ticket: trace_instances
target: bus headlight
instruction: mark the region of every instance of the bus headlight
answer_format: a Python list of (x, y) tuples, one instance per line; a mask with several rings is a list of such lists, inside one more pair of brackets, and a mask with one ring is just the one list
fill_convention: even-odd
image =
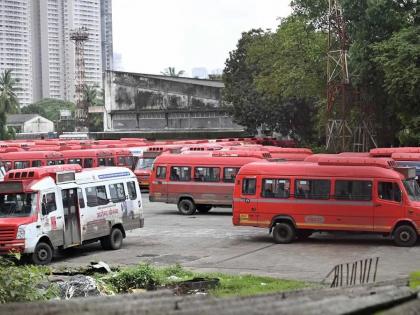
[(17, 236), (16, 234), (16, 239), (25, 239), (25, 232), (26, 226), (24, 225), (22, 225), (18, 227)]

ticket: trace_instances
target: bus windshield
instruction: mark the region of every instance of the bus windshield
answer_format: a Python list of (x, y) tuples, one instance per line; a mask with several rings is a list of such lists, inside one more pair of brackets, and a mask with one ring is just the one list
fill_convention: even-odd
[(134, 169), (139, 170), (150, 170), (152, 168), (155, 158), (140, 158), (137, 162), (136, 168)]
[(28, 217), (32, 215), (36, 209), (37, 199), (37, 193), (9, 193), (7, 194), (0, 194), (0, 218), (19, 217)]
[(404, 185), (410, 199), (410, 200), (415, 201), (420, 201), (420, 188), (418, 184), (415, 179), (409, 179), (403, 181)]

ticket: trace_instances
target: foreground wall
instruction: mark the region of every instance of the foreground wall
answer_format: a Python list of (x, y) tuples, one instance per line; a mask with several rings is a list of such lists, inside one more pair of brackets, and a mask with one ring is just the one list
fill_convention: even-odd
[(222, 97), (223, 83), (218, 81), (130, 73), (107, 71), (105, 79), (105, 109), (104, 130), (109, 131), (113, 130), (117, 131), (138, 130), (150, 131), (169, 130), (210, 130), (243, 131), (242, 127), (232, 122), (232, 118), (230, 114), (231, 106), (223, 102)]

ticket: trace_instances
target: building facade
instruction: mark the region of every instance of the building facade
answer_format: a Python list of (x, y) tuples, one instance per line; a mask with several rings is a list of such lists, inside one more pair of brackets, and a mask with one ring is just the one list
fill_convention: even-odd
[(16, 114), (12, 115), (7, 116), (6, 126), (14, 129), (16, 133), (43, 133), (54, 132), (54, 123), (51, 121), (39, 115), (35, 114)]
[(70, 40), (70, 35), (73, 30), (83, 26), (88, 29), (89, 39), (86, 43), (84, 52), (86, 84), (101, 88), (103, 83), (103, 68), (112, 67), (112, 0), (0, 0), (0, 71), (12, 68), (14, 76), (19, 80), (18, 98), (22, 106), (26, 105), (44, 98), (56, 98), (66, 100), (74, 100), (75, 62), (75, 45)]
[(0, 0), (0, 71), (2, 72), (7, 69), (12, 69), (14, 78), (18, 80), (16, 94), (22, 105), (28, 105), (33, 99), (33, 83), (32, 74), (33, 70), (32, 63), (32, 36), (31, 1), (25, 0)]
[(231, 116), (231, 105), (224, 102), (222, 98), (223, 82), (189, 78), (107, 71), (105, 78), (105, 108), (104, 131), (132, 131), (194, 130), (243, 131), (242, 127), (234, 123)]

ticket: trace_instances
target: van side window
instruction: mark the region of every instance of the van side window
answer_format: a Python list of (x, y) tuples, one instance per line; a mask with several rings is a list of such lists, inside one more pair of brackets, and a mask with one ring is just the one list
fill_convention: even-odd
[(108, 204), (108, 200), (106, 192), (105, 186), (98, 186), (96, 187), (89, 187), (85, 189), (87, 200), (87, 205), (90, 207), (94, 207), (100, 205), (104, 205)]
[(162, 166), (158, 166), (160, 167), (157, 167), (156, 172), (156, 178), (161, 179), (166, 179), (166, 167)]
[(68, 160), (68, 164), (80, 164), (78, 165), (82, 166), (82, 163), (80, 158), (73, 158), (75, 159), (70, 159)]
[(378, 182), (378, 196), (380, 199), (398, 202), (401, 202), (401, 192), (399, 187), (396, 183), (392, 182)]
[(364, 201), (368, 201), (372, 199), (372, 181), (344, 180), (336, 180), (335, 185), (335, 199), (342, 200), (351, 200)]
[(98, 165), (101, 166), (106, 166), (105, 158), (98, 158)]
[(242, 194), (247, 195), (254, 195), (256, 191), (256, 179), (254, 178), (244, 178), (242, 184)]
[(114, 158), (107, 158), (106, 161), (106, 165), (109, 166), (115, 166)]
[(40, 167), (42, 164), (40, 160), (33, 160), (31, 164), (31, 167)]
[(127, 182), (128, 195), (129, 195), (130, 200), (134, 200), (137, 199), (137, 195), (135, 182)]
[(117, 202), (121, 202), (125, 200), (126, 198), (124, 187), (123, 183), (117, 183), (115, 184), (110, 184), (109, 186), (111, 201), (116, 203)]
[(77, 191), (78, 198), (79, 208), (81, 209), (85, 208), (85, 202), (83, 197), (83, 193), (81, 188), (78, 188)]
[(43, 206), (46, 210), (46, 214), (47, 214), (56, 210), (57, 210), (55, 195), (55, 193), (49, 193), (44, 195), (42, 200)]
[(191, 179), (191, 169), (190, 167), (182, 166), (173, 166), (175, 167), (171, 167), (170, 179), (173, 181), (190, 181)]
[(290, 194), (290, 180), (288, 179), (263, 179), (262, 184), (262, 189), (261, 196), (265, 198), (289, 198)]
[(304, 199), (329, 199), (330, 189), (330, 180), (323, 180), (303, 179), (295, 180), (295, 198)]
[(118, 165), (120, 166), (124, 166), (125, 164), (125, 158), (123, 156), (119, 156), (121, 157), (118, 157)]
[(194, 181), (211, 182), (216, 182), (220, 181), (220, 168), (216, 167), (195, 167), (194, 170)]
[(223, 181), (226, 182), (234, 182), (235, 180), (236, 175), (238, 172), (240, 168), (229, 167), (225, 167), (224, 170), (224, 174)]
[(86, 168), (92, 168), (93, 166), (93, 159), (91, 158), (85, 158), (83, 163), (83, 167)]

